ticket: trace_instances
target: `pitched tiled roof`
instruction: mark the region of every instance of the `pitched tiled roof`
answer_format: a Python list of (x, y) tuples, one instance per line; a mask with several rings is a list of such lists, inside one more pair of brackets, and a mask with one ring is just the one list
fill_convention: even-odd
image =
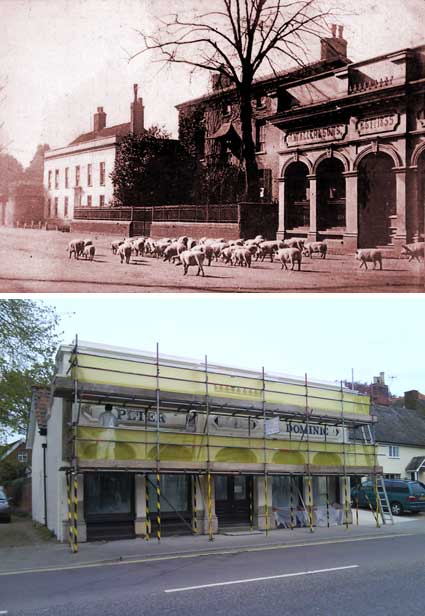
[(425, 411), (409, 409), (397, 406), (391, 407), (375, 406), (372, 412), (378, 419), (375, 430), (376, 438), (378, 442), (406, 445), (421, 446), (425, 448)]
[(98, 131), (93, 131), (86, 133), (80, 135), (68, 145), (74, 145), (107, 137), (116, 136), (123, 136), (127, 135), (130, 131), (130, 122), (120, 124), (113, 126), (104, 128)]
[(417, 457), (413, 457), (409, 463), (406, 468), (406, 472), (416, 472), (422, 467), (425, 462), (425, 456), (419, 456)]

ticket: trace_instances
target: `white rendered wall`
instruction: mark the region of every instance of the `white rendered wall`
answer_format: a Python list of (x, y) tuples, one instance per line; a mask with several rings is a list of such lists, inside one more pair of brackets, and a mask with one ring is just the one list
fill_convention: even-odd
[(42, 443), (45, 442), (45, 437), (41, 437), (36, 429), (32, 451), (32, 468), (31, 472), (32, 484), (32, 519), (40, 524), (44, 524), (44, 497), (43, 474), (43, 454)]
[(64, 465), (62, 459), (62, 400), (56, 398), (53, 402), (47, 428), (48, 432), (46, 457), (47, 475), (47, 527), (54, 532), (58, 540), (63, 540), (62, 521), (63, 516), (66, 515), (66, 489), (63, 488), (65, 480), (64, 472), (58, 470)]
[[(103, 146), (95, 141), (87, 143), (84, 150), (70, 148), (63, 148), (46, 153), (44, 167), (44, 186), (46, 193), (46, 201), (51, 198), (51, 208), (53, 208), (54, 199), (58, 197), (58, 208), (57, 217), (64, 220), (64, 199), (68, 196), (68, 219), (73, 218), (74, 206), (75, 166), (80, 166), (81, 207), (87, 207), (87, 198), (90, 194), (92, 201), (91, 207), (99, 207), (101, 194), (104, 196), (104, 204), (106, 208), (113, 196), (113, 185), (109, 176), (114, 169), (116, 146), (115, 139), (104, 140)], [(105, 185), (100, 185), (100, 162), (105, 162)], [(92, 186), (88, 186), (88, 179), (87, 174), (88, 164), (92, 164)], [(65, 168), (69, 168), (69, 187), (65, 189)], [(59, 181), (57, 190), (55, 186), (55, 170), (59, 170)], [(51, 171), (51, 189), (48, 188), (48, 179), (49, 171)], [(46, 215), (52, 218), (52, 210), (48, 213), (46, 204)]]
[[(399, 474), (402, 479), (410, 479), (410, 472), (406, 473), (406, 468), (413, 457), (421, 456), (425, 456), (425, 447), (399, 446), (399, 458), (389, 458), (389, 445), (379, 445), (378, 450), (378, 464), (383, 467), (383, 474)], [(419, 478), (422, 482), (424, 479), (424, 471)]]

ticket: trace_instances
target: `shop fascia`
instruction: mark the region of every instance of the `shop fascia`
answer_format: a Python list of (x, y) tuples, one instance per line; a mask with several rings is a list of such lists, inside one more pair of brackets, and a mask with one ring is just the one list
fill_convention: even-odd
[[(110, 419), (106, 425), (103, 419), (105, 415), (103, 406), (84, 405), (81, 417), (81, 424), (99, 427), (113, 427), (142, 429), (146, 426), (151, 428), (159, 425), (161, 429), (180, 430), (184, 432), (198, 432), (204, 430), (206, 415), (195, 410), (191, 410), (186, 413), (166, 412), (160, 411), (158, 416), (157, 411), (140, 408), (113, 407)], [(275, 417), (266, 420), (265, 436), (281, 438), (287, 440), (308, 440), (339, 442), (343, 441), (343, 427), (323, 423), (305, 422)], [(210, 433), (223, 433), (244, 435), (261, 438), (263, 437), (264, 424), (263, 419), (210, 414), (209, 419), (209, 427)], [(308, 412), (313, 413), (312, 408)]]

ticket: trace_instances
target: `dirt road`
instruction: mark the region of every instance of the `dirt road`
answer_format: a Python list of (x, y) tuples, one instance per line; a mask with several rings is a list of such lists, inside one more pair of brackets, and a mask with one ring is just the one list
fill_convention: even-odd
[(119, 257), (112, 254), (110, 244), (112, 237), (92, 235), (97, 252), (94, 261), (69, 259), (66, 249), (69, 241), (77, 235), (54, 231), (19, 229), (0, 227), (0, 293), (98, 293), (203, 292), (244, 292), (249, 293), (268, 292), (380, 292), (425, 292), (424, 265), (404, 259), (385, 259), (383, 271), (363, 270), (353, 256), (329, 255), (324, 261), (316, 256), (312, 259), (304, 257), (301, 272), (280, 270), (280, 263), (253, 262), (251, 269), (236, 267), (214, 262), (210, 267), (205, 266), (205, 277), (196, 276), (196, 268), (190, 268), (187, 276), (183, 276), (183, 268), (149, 257), (132, 257), (129, 265), (120, 263)]

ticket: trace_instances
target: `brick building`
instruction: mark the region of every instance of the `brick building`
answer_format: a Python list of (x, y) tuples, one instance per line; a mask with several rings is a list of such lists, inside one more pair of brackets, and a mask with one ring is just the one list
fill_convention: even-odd
[[(398, 252), (403, 243), (424, 238), (425, 173), (425, 46), (402, 50), (355, 63), (350, 61), (342, 27), (333, 26), (331, 37), (322, 40), (321, 59), (303, 67), (259, 79), (253, 85), (252, 101), (254, 112), (253, 130), (261, 179), (259, 199), (277, 201), (280, 219), (274, 233), (280, 238), (296, 236), (327, 241), (334, 249), (346, 252), (361, 247), (381, 247)], [(212, 91), (204, 96), (178, 105), (181, 127), (190, 116), (198, 118), (199, 129), (194, 136), (199, 164), (204, 164), (213, 157), (223, 157), (234, 163), (240, 159), (240, 127), (238, 103), (234, 89), (218, 78), (213, 81)]]

